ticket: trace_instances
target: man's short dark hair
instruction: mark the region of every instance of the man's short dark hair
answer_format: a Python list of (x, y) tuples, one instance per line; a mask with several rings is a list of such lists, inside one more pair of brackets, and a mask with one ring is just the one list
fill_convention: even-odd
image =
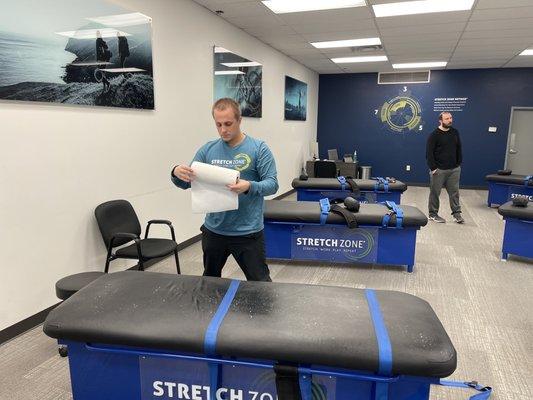
[(450, 114), (451, 116), (451, 112), (445, 111), (444, 111), (440, 113), (438, 118), (440, 122), (441, 121), (442, 121), (444, 113), (445, 114)]
[(215, 110), (222, 111), (228, 108), (232, 108), (236, 120), (239, 120), (241, 117), (241, 113), (239, 105), (236, 101), (230, 98), (221, 98), (215, 102), (212, 108), (212, 114), (214, 117), (214, 112)]

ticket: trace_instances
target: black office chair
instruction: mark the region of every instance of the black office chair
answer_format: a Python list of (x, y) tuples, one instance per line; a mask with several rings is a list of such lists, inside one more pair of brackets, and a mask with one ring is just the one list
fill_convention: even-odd
[[(138, 259), (138, 268), (140, 271), (144, 270), (144, 262), (156, 258), (167, 256), (174, 253), (176, 263), (177, 273), (180, 274), (180, 268), (178, 254), (178, 246), (175, 240), (175, 233), (171, 222), (166, 220), (154, 220), (148, 221), (144, 238), (140, 239), (141, 231), (141, 226), (137, 216), (131, 204), (125, 200), (114, 200), (103, 203), (96, 207), (95, 212), (96, 219), (105, 245), (108, 251), (106, 260), (105, 271), (107, 273), (109, 269), (109, 265), (111, 261), (118, 258), (133, 259)], [(151, 224), (165, 224), (169, 227), (172, 239), (152, 238), (148, 238), (149, 231)], [(113, 253), (114, 248), (125, 244), (134, 240), (134, 243), (128, 246), (120, 248)]]
[(337, 170), (335, 162), (331, 161), (315, 161), (314, 166), (314, 176), (317, 178), (333, 178), (337, 177)]

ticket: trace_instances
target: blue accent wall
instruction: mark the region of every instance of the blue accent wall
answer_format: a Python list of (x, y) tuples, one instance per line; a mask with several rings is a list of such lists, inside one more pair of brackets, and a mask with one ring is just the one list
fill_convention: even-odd
[[(426, 142), (429, 135), (438, 125), (439, 111), (434, 111), (434, 98), (467, 98), (463, 111), (453, 111), (453, 124), (459, 131), (463, 146), (463, 159), (461, 185), (472, 186), (485, 186), (485, 174), (493, 173), (504, 167), (506, 147), (512, 106), (533, 107), (533, 69), (529, 68), (511, 69), (439, 70), (431, 72), (431, 82), (426, 84), (413, 84), (377, 85), (377, 73), (320, 75), (318, 126), (318, 139), (321, 158), (327, 158), (327, 149), (338, 148), (339, 156), (356, 150), (361, 165), (372, 165), (372, 176), (393, 176), (403, 181), (417, 183), (429, 183), (429, 178), (425, 155)], [(421, 108), (420, 114), (421, 120), (414, 130), (395, 132), (381, 119), (380, 112), (385, 102), (403, 94), (417, 100)], [(488, 133), (488, 126), (497, 126), (497, 133)], [(405, 171), (408, 163), (411, 167), (411, 172)]]

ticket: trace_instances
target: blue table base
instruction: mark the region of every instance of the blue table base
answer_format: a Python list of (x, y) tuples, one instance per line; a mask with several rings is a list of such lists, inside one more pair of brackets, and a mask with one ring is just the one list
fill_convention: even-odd
[(335, 263), (366, 263), (390, 265), (407, 266), (407, 271), (412, 272), (414, 267), (417, 227), (397, 228), (382, 228), (374, 226), (363, 226), (353, 229), (340, 225), (301, 224), (290, 222), (265, 221), (265, 230), (266, 252), (267, 258), (276, 259), (325, 261)]
[(533, 186), (518, 185), (514, 184), (509, 184), (498, 182), (489, 181), (489, 190), (487, 204), (490, 208), (493, 205), (501, 205), (511, 200), (518, 195), (522, 195), (529, 196), (531, 201), (533, 201)]
[(531, 258), (533, 259), (533, 221), (529, 221), (512, 218), (505, 218), (505, 228), (502, 249), (502, 259), (506, 260), (510, 254)]
[[(353, 193), (349, 190), (322, 190), (297, 188), (297, 201), (318, 201), (323, 198), (327, 198), (331, 200), (336, 199), (343, 199), (347, 197), (353, 197)], [(367, 191), (361, 190), (360, 195), (357, 199), (362, 203), (377, 203), (387, 201), (393, 201), (397, 204), (400, 204), (402, 192), (400, 191), (391, 191), (387, 192), (381, 191)]]
[[(73, 400), (153, 400), (157, 399), (208, 400), (276, 400), (277, 396), (273, 363), (264, 361), (210, 358), (171, 351), (157, 351), (149, 349), (120, 346), (89, 344), (70, 341), (60, 341), (68, 347)], [(439, 378), (408, 376), (380, 376), (373, 373), (298, 365), (299, 379), (303, 400), (429, 400), (430, 384), (439, 384)]]

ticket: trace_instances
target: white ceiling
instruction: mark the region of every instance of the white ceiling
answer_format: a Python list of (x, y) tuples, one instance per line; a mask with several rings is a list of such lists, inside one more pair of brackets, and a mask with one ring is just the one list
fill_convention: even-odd
[[(446, 69), (516, 67), (533, 67), (533, 56), (518, 56), (525, 48), (533, 48), (533, 0), (476, 0), (472, 10), (441, 13), (375, 18), (371, 5), (407, 0), (367, 0), (367, 7), (282, 14), (275, 14), (258, 0), (193, 0), (213, 12), (223, 11), (220, 17), (313, 70), (319, 73), (366, 72), (392, 71), (392, 63), (432, 61), (448, 61)], [(384, 49), (361, 52), (354, 48), (316, 49), (308, 42), (361, 38), (380, 37)], [(354, 56), (387, 55), (389, 62), (345, 64), (337, 65), (329, 58)], [(224, 47), (224, 42), (215, 44)]]

